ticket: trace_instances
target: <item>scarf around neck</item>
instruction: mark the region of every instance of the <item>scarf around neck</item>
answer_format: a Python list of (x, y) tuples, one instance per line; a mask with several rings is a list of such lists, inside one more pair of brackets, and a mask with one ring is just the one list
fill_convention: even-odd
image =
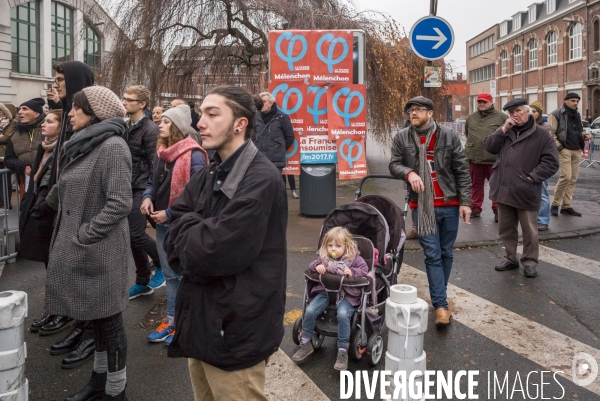
[(66, 165), (71, 160), (79, 156), (84, 155), (90, 152), (97, 146), (112, 136), (119, 136), (123, 137), (125, 130), (125, 123), (122, 117), (117, 117), (98, 122), (83, 129), (72, 136), (69, 140), (64, 143), (60, 156), (61, 172)]
[[(410, 132), (418, 148), (418, 158), (419, 162), (418, 169), (418, 174), (422, 179), (425, 189), (418, 194), (418, 206), (417, 210), (418, 216), (417, 232), (420, 237), (435, 234), (436, 230), (436, 225), (434, 203), (434, 191), (431, 166), (427, 158), (427, 150), (433, 136), (437, 129), (437, 125), (432, 117), (428, 124), (419, 128), (411, 126)], [(426, 135), (425, 143), (421, 145), (420, 136)]]
[(16, 123), (15, 130), (21, 132), (28, 132), (38, 127), (44, 120), (46, 116), (46, 114), (45, 113), (41, 113), (38, 117), (35, 122), (28, 124), (23, 124), (19, 122)]
[(167, 148), (162, 144), (157, 151), (158, 157), (166, 163), (171, 163), (175, 162), (172, 172), (171, 186), (168, 206), (171, 206), (183, 191), (190, 179), (191, 173), (191, 154), (194, 149), (200, 150), (203, 154), (206, 163), (208, 166), (208, 158), (207, 154), (204, 150), (198, 143), (188, 136), (184, 139), (174, 144)]

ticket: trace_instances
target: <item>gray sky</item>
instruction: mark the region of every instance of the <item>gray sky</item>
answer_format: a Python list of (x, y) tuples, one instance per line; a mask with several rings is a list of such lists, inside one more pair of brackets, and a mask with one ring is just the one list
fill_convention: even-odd
[[(465, 72), (466, 56), (466, 41), (472, 38), (493, 25), (511, 17), (519, 11), (526, 11), (528, 6), (542, 0), (438, 0), (437, 16), (446, 20), (452, 26), (455, 36), (454, 46), (448, 56), (446, 56), (446, 61), (451, 61), (457, 72)], [(355, 0), (355, 4), (362, 10), (372, 10), (382, 12), (389, 15), (409, 33), (411, 28), (416, 21), (429, 14), (429, 0)]]

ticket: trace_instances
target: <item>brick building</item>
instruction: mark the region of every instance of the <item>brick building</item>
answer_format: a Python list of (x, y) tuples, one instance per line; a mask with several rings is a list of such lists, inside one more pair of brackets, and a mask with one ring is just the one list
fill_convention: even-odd
[[(503, 21), (486, 31), (495, 30), (493, 57), (483, 54), (472, 55), (468, 51), (467, 68), (471, 80), (471, 72), (477, 69), (482, 60), (494, 59), (494, 79), (488, 79), (487, 88), (495, 80), (495, 103), (499, 109), (514, 97), (525, 97), (530, 102), (537, 100), (542, 103), (546, 112), (550, 112), (560, 106), (567, 92), (577, 92), (582, 98), (579, 109), (583, 117), (588, 113), (593, 116), (598, 116), (600, 109), (589, 100), (593, 92), (600, 101), (597, 78), (593, 87), (588, 77), (589, 70), (588, 55), (592, 50), (588, 44), (589, 21), (597, 21), (600, 16), (599, 0), (547, 0), (529, 5), (526, 10), (517, 12), (508, 20)], [(482, 87), (471, 84), (471, 96), (475, 96)], [(600, 68), (600, 50), (596, 56)], [(590, 12), (598, 7), (598, 11)], [(482, 38), (483, 34), (475, 38)]]
[(467, 78), (470, 85), (469, 108), (469, 114), (473, 113), (476, 109), (476, 99), (478, 93), (485, 92), (494, 93), (496, 60), (495, 41), (498, 37), (499, 33), (499, 24), (496, 24), (468, 41), (467, 42)]
[(464, 78), (462, 73), (457, 73), (457, 78), (454, 80), (446, 80), (444, 87), (444, 96), (443, 96), (445, 107), (445, 121), (454, 121), (459, 118), (466, 118), (469, 114), (469, 84), (465, 78)]

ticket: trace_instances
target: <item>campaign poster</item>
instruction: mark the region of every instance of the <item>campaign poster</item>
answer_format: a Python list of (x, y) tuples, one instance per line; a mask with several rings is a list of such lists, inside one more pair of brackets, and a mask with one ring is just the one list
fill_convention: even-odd
[(269, 31), (269, 41), (270, 81), (306, 81), (310, 80), (311, 72), (311, 52), (309, 51), (310, 31), (298, 30), (288, 30), (284, 31)]
[(359, 179), (367, 176), (366, 154), (364, 147), (364, 138), (359, 135), (351, 135), (349, 136), (340, 136), (336, 141), (338, 152), (338, 169), (339, 179), (342, 180)]
[(327, 94), (328, 88), (324, 86), (308, 86), (307, 91), (307, 99), (305, 103), (307, 113), (306, 130), (307, 135), (328, 135), (328, 123), (327, 114), (328, 110), (327, 105)]
[(300, 147), (301, 153), (301, 164), (315, 164), (330, 163), (335, 164), (338, 162), (337, 153), (337, 146), (335, 140), (331, 140), (325, 135), (308, 135), (301, 137)]
[(283, 170), (283, 174), (300, 175), (300, 149), (301, 137), (304, 136), (306, 122), (307, 120), (305, 103), (307, 85), (302, 82), (293, 82), (285, 83), (271, 82), (269, 86), (269, 92), (275, 97), (277, 106), (281, 111), (289, 116), (293, 127), (295, 140), (293, 145), (286, 150), (286, 166)]
[(311, 66), (311, 84), (318, 85), (323, 85), (329, 83), (342, 83), (351, 84), (353, 81), (353, 48), (354, 40), (352, 31), (334, 30), (330, 31), (327, 30), (323, 31), (311, 31), (309, 43)]
[(345, 136), (358, 135), (366, 138), (367, 131), (366, 110), (367, 106), (365, 85), (359, 84), (344, 85), (342, 84), (337, 84), (331, 86), (328, 90), (328, 109), (327, 113), (329, 133), (329, 137), (333, 140)]

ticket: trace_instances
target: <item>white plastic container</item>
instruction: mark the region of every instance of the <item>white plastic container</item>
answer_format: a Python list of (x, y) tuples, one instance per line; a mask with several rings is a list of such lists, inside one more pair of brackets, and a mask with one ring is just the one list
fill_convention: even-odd
[(24, 374), (25, 368), (25, 360), (27, 356), (27, 349), (24, 340), (24, 320), (27, 315), (28, 306), (27, 301), (27, 293), (19, 291), (6, 291), (0, 293), (0, 401), (28, 401), (28, 382)]
[[(423, 348), (424, 334), (427, 329), (428, 315), (428, 304), (423, 300), (417, 297), (415, 287), (400, 284), (391, 287), (391, 295), (386, 302), (386, 324), (389, 330), (385, 363), (385, 369), (393, 374), (398, 371), (405, 371), (408, 378), (414, 370), (422, 373), (418, 376), (422, 381), (422, 374), (426, 369), (426, 354)], [(395, 400), (412, 401), (412, 398), (394, 398)], [(392, 381), (389, 393), (393, 394), (394, 386)]]

